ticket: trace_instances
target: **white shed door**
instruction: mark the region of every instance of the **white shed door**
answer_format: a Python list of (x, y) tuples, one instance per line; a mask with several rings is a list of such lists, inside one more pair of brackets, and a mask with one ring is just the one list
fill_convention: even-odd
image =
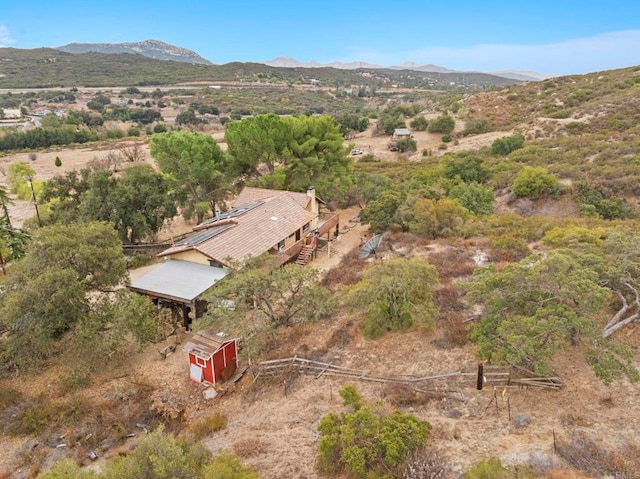
[(190, 364), (190, 378), (194, 381), (201, 383), (202, 381), (202, 368), (197, 365), (193, 364)]

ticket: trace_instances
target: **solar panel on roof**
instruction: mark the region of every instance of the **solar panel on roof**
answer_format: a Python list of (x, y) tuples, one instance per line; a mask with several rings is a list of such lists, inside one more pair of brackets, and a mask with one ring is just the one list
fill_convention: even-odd
[(258, 201), (256, 202), (250, 203), (243, 205), (238, 206), (231, 209), (225, 212), (216, 214), (216, 217), (206, 220), (201, 224), (212, 224), (218, 221), (226, 219), (234, 218), (240, 216), (264, 203), (263, 201)]
[(226, 224), (220, 226), (208, 228), (200, 231), (176, 243), (175, 246), (195, 246), (200, 244), (220, 234), (230, 228), (234, 226), (233, 224)]

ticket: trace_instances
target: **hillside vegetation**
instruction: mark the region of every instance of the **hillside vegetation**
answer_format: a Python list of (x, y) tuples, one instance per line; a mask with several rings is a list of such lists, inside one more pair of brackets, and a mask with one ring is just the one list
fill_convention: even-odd
[(165, 85), (197, 81), (206, 82), (231, 81), (236, 82), (308, 83), (312, 78), (318, 80), (325, 86), (339, 86), (362, 85), (373, 87), (412, 87), (472, 91), (499, 85), (510, 85), (518, 81), (483, 73), (465, 73), (464, 78), (460, 74), (450, 73), (444, 74), (403, 70), (342, 70), (330, 68), (278, 68), (256, 63), (230, 63), (222, 65), (204, 65), (158, 60), (128, 53), (113, 54), (97, 53), (72, 54), (46, 48), (27, 50), (3, 47), (0, 51), (0, 88), (41, 88), (86, 86)]
[[(510, 86), (476, 94), (417, 92), (389, 95), (364, 87), (362, 96), (275, 86), (228, 89), (177, 89), (85, 93), (80, 108), (80, 92), (57, 92), (54, 101), (72, 111), (45, 120), (46, 129), (3, 134), (4, 142), (48, 139), (52, 131), (91, 132), (96, 146), (113, 150), (114, 130), (127, 131), (139, 144), (149, 142), (152, 166), (142, 164), (141, 153), (122, 146), (118, 163), (107, 155), (84, 169), (38, 176), (41, 158), (11, 151), (0, 204), (39, 199), (40, 217), (25, 222), (24, 230), (11, 225), (11, 207), (0, 218), (7, 275), (0, 285), (0, 371), (2, 375), (3, 437), (8, 473), (30, 469), (32, 475), (53, 468), (48, 477), (222, 477), (295, 477), (402, 478), (441, 477), (539, 478), (628, 476), (640, 470), (635, 401), (640, 391), (640, 244), (640, 85), (638, 67)], [(249, 376), (218, 389), (219, 396), (208, 403), (190, 381), (182, 353), (160, 360), (156, 351), (182, 336), (164, 336), (176, 326), (171, 314), (160, 315), (138, 296), (115, 291), (126, 279), (122, 243), (157, 239), (176, 212), (197, 223), (216, 213), (245, 185), (305, 191), (310, 186), (344, 216), (339, 235), (317, 255), (333, 266), (322, 273), (292, 264), (276, 270), (264, 257), (248, 261), (206, 294), (210, 310), (195, 325), (242, 336), (242, 360), (251, 362), (296, 357), (355, 371), (350, 380), (318, 374), (308, 378), (289, 368), (279, 377)], [(559, 390), (528, 389), (490, 380), (493, 366), (563, 385)], [(360, 380), (364, 377), (424, 378), (450, 372), (431, 388)], [(356, 245), (378, 233), (380, 242), (368, 259), (359, 259)], [(15, 108), (34, 108), (34, 96), (6, 95), (1, 100)], [(87, 447), (107, 459), (96, 474), (83, 467), (90, 462)], [(401, 127), (411, 127), (413, 137), (394, 143), (389, 135)], [(286, 82), (294, 69), (258, 70)], [(478, 361), (486, 368), (479, 391), (476, 387)], [(245, 74), (253, 65), (222, 66)], [(164, 122), (144, 109), (176, 119)], [(129, 264), (146, 260), (129, 256)]]

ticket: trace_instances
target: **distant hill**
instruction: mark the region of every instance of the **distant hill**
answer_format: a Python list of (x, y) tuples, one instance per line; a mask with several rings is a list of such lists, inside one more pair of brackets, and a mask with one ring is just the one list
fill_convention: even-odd
[(211, 65), (212, 63), (191, 50), (175, 46), (161, 41), (151, 39), (143, 41), (128, 43), (74, 43), (54, 48), (57, 50), (64, 52), (76, 54), (88, 53), (93, 52), (97, 53), (116, 54), (126, 53), (139, 54), (149, 58), (160, 60), (168, 60), (186, 63)]
[(376, 69), (405, 70), (434, 73), (483, 73), (518, 81), (539, 81), (549, 77), (538, 72), (510, 70), (490, 72), (470, 72), (450, 69), (440, 66), (432, 64), (421, 65), (414, 62), (405, 62), (400, 65), (396, 65), (387, 67), (376, 64), (364, 62), (353, 62), (345, 63), (341, 62), (321, 63), (314, 61), (302, 62), (290, 57), (280, 56), (272, 60), (266, 60), (258, 63), (280, 68), (331, 68), (351, 70), (360, 69)]
[(159, 60), (131, 53), (77, 53), (73, 54), (50, 48), (28, 49), (0, 48), (0, 88), (89, 87), (163, 85), (172, 85), (189, 82), (205, 82), (210, 84), (218, 82), (258, 82), (285, 86), (300, 82), (310, 84), (312, 79), (322, 86), (368, 88), (375, 89), (388, 87), (429, 89), (462, 92), (469, 92), (514, 84), (519, 81), (485, 73), (441, 73), (371, 68), (343, 69), (327, 67), (310, 68), (292, 67), (274, 67), (259, 63), (244, 63), (234, 62), (221, 65), (189, 63), (174, 61)]

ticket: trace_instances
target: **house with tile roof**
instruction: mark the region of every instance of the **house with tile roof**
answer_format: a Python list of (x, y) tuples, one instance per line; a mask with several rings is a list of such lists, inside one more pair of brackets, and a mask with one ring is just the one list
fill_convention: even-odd
[(157, 255), (167, 261), (145, 275), (131, 282), (130, 289), (149, 296), (163, 304), (182, 310), (186, 329), (189, 323), (189, 313), (195, 310), (196, 318), (205, 308), (200, 296), (226, 275), (228, 268), (235, 267), (250, 258), (269, 253), (277, 256), (280, 265), (293, 261), (303, 266), (312, 259), (319, 243), (322, 239), (330, 240), (332, 234), (337, 236), (339, 228), (339, 218), (337, 214), (326, 214), (320, 211), (322, 202), (316, 196), (313, 187), (304, 193), (246, 187), (240, 193), (229, 210), (218, 214), (194, 227), (192, 234), (177, 242)]
[(228, 267), (239, 264), (248, 259), (268, 252), (279, 256), (282, 264), (298, 257), (304, 246), (313, 242), (313, 238), (326, 234), (328, 240), (333, 227), (337, 233), (339, 227), (337, 214), (326, 217), (320, 213), (321, 202), (316, 196), (313, 187), (304, 193), (245, 187), (238, 196), (230, 209), (196, 226), (192, 234), (159, 254), (160, 257), (175, 259), (219, 267)]

